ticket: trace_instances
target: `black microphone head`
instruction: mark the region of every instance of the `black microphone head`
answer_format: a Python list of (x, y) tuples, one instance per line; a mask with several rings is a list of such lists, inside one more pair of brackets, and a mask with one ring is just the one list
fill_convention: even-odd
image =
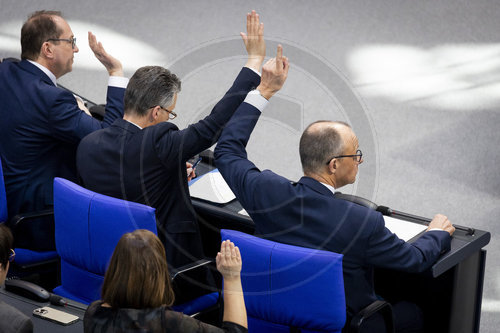
[(63, 298), (60, 296), (54, 294), (50, 294), (49, 301), (50, 303), (54, 305), (63, 306), (67, 305), (67, 301)]
[(392, 211), (389, 207), (385, 206), (378, 206), (376, 210), (377, 211), (381, 213), (386, 216), (390, 216), (392, 215)]

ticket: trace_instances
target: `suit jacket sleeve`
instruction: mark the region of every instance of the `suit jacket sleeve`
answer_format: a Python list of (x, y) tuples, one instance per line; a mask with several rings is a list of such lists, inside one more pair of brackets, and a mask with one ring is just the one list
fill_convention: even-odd
[(110, 126), (115, 119), (123, 117), (123, 112), (124, 108), (123, 101), (125, 89), (108, 86), (106, 113), (102, 123), (79, 109), (76, 101), (73, 95), (69, 92), (61, 89), (52, 101), (52, 105), (48, 106), (49, 112), (49, 125), (52, 136), (63, 141), (73, 143), (77, 143), (86, 135), (96, 130)]
[[(172, 159), (172, 156), (179, 154), (179, 158), (183, 161), (185, 161), (194, 155), (208, 148), (217, 141), (224, 126), (229, 120), (246, 96), (248, 92), (256, 87), (260, 82), (260, 76), (250, 69), (245, 67), (240, 72), (233, 84), (223, 97), (214, 107), (209, 115), (195, 124), (189, 125), (186, 129), (178, 131), (166, 131), (156, 139), (156, 147), (158, 155), (163, 161), (168, 161)], [(168, 140), (164, 140), (164, 136), (168, 136)]]
[(253, 196), (258, 196), (261, 190), (269, 189), (272, 185), (271, 184), (277, 182), (290, 183), (289, 180), (274, 173), (268, 170), (260, 171), (252, 162), (247, 159), (246, 145), (260, 115), (260, 111), (252, 105), (244, 102), (240, 106), (223, 131), (215, 150), (215, 157), (216, 165), (224, 178), (235, 195), (245, 209), (249, 210), (258, 209), (256, 206), (260, 200), (255, 200)]
[(444, 231), (436, 231), (426, 232), (416, 241), (411, 244), (400, 239), (388, 229), (385, 226), (382, 215), (377, 213), (377, 217), (366, 248), (366, 264), (371, 266), (382, 267), (410, 272), (421, 272), (431, 267), (437, 260), (442, 253), (450, 250), (451, 239), (450, 235)]

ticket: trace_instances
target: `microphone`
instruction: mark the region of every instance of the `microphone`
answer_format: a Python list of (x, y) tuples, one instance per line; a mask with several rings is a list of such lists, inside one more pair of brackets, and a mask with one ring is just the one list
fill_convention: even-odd
[(68, 304), (66, 300), (60, 296), (56, 295), (51, 293), (49, 297), (49, 302), (54, 305), (61, 306), (65, 306)]
[(378, 206), (375, 210), (379, 212), (386, 216), (391, 216), (393, 213), (392, 209), (386, 206)]

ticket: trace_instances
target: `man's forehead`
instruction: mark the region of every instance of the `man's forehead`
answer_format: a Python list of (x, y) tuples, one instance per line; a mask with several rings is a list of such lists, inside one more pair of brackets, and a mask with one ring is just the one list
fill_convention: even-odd
[(331, 122), (326, 121), (324, 122), (319, 122), (315, 124), (311, 125), (310, 130), (313, 131), (320, 131), (326, 128), (332, 128), (336, 130), (340, 134), (342, 138), (347, 144), (352, 143), (356, 148), (358, 145), (358, 140), (352, 128), (344, 124), (345, 123), (331, 121)]
[(71, 29), (69, 25), (66, 20), (59, 16), (54, 15), (52, 18), (56, 24), (58, 28), (62, 30), (64, 34), (65, 33), (70, 33), (71, 35), (73, 34)]
[(358, 145), (358, 139), (354, 132), (350, 127), (340, 124), (339, 123), (339, 127), (337, 129), (341, 135), (344, 141), (348, 146), (352, 146), (357, 149)]

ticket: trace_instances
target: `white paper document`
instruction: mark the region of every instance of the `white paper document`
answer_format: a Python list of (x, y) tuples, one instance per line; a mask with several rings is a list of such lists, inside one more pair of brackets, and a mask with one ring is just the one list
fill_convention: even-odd
[(411, 239), (419, 234), (423, 231), (427, 229), (427, 226), (420, 224), (406, 221), (387, 216), (383, 216), (385, 222), (385, 226), (392, 232), (396, 234), (401, 240), (407, 241)]
[(193, 197), (205, 200), (216, 203), (223, 204), (235, 199), (235, 196), (223, 178), (219, 171), (216, 168), (215, 170), (206, 174), (202, 176), (189, 187), (190, 195)]
[(248, 212), (244, 209), (240, 209), (242, 210), (238, 211), (238, 214), (245, 215), (245, 216), (249, 216)]

